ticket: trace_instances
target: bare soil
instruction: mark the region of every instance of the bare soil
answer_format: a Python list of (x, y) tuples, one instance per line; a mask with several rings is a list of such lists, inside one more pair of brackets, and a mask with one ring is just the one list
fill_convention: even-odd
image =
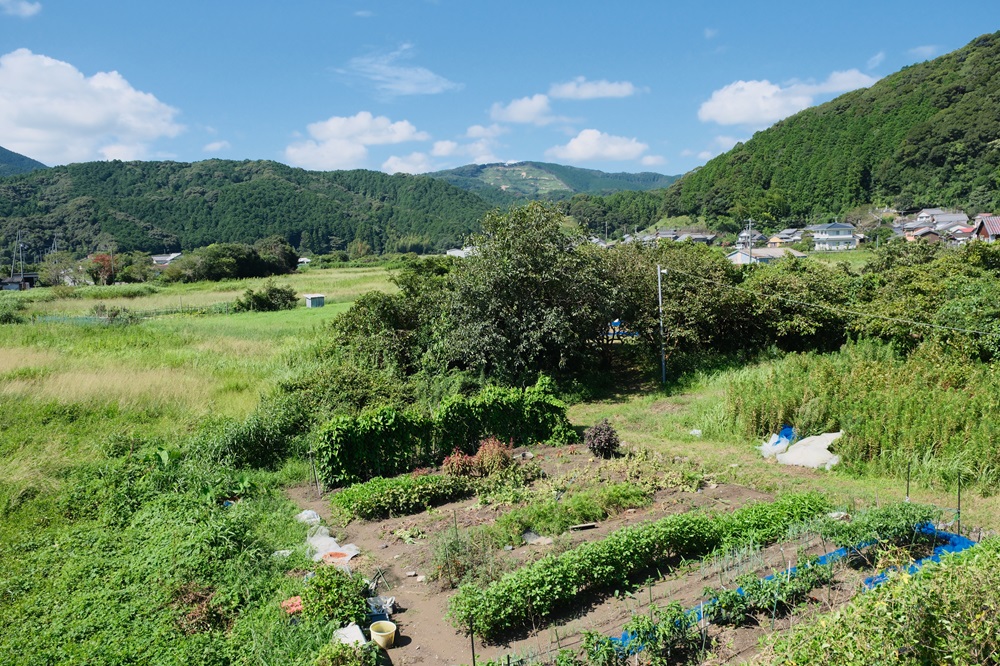
[[(394, 666), (417, 664), (472, 664), (472, 648), (469, 636), (453, 627), (445, 618), (448, 602), (454, 592), (437, 579), (433, 561), (434, 536), (457, 525), (460, 529), (490, 523), (510, 508), (478, 505), (476, 498), (446, 505), (415, 516), (368, 522), (354, 521), (336, 531), (341, 543), (355, 543), (363, 553), (351, 561), (351, 567), (369, 577), (380, 569), (390, 587), (379, 592), (396, 598), (398, 608), (392, 619), (399, 628), (395, 645), (388, 653)], [(477, 661), (509, 655), (538, 655), (581, 646), (584, 629), (615, 636), (634, 613), (646, 612), (651, 604), (663, 605), (675, 601), (689, 609), (704, 600), (704, 587), (730, 586), (737, 575), (748, 572), (764, 575), (790, 567), (802, 556), (822, 554), (828, 546), (815, 539), (771, 546), (741, 564), (701, 563), (667, 566), (655, 583), (633, 590), (626, 590), (585, 603), (535, 631), (500, 644), (474, 643)], [(612, 516), (590, 529), (570, 532), (559, 537), (554, 544), (542, 546), (521, 545), (496, 553), (502, 567), (520, 566), (553, 551), (600, 539), (618, 528), (701, 507), (727, 512), (755, 500), (771, 500), (772, 496), (747, 487), (709, 482), (696, 493), (670, 489), (657, 492), (651, 505)], [(855, 569), (841, 566), (831, 587), (815, 590), (812, 600), (800, 613), (781, 619), (761, 618), (741, 628), (707, 627), (706, 639), (712, 647), (711, 664), (739, 663), (759, 652), (761, 636), (787, 629), (804, 616), (838, 607), (852, 597), (864, 575)], [(533, 448), (535, 460), (549, 475), (584, 474), (597, 463), (584, 451)], [(301, 508), (315, 510), (329, 524), (333, 518), (327, 496), (317, 497), (315, 486), (288, 488), (287, 495)], [(427, 535), (409, 544), (397, 535), (402, 531)]]

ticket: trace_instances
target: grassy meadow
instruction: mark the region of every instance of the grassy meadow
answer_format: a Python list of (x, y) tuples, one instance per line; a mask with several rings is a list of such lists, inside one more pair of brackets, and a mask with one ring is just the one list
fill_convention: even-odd
[[(365, 291), (395, 289), (384, 268), (310, 270), (279, 281), (293, 285), (298, 293), (325, 293), (327, 307), (266, 313), (157, 317), (127, 327), (68, 322), (44, 322), (0, 327), (0, 455), (5, 468), (0, 485), (15, 493), (32, 486), (50, 488), (58, 485), (63, 470), (100, 454), (100, 443), (110, 435), (179, 438), (192, 431), (196, 424), (210, 417), (242, 418), (256, 406), (262, 393), (287, 371), (285, 356)], [(179, 303), (202, 306), (233, 300), (248, 288), (257, 288), (264, 280), (160, 286), (154, 294), (132, 298), (99, 298), (102, 288), (82, 288), (85, 297), (49, 289), (34, 289), (28, 313), (83, 315), (99, 302), (137, 310), (166, 308)], [(115, 286), (103, 290), (114, 295)]]

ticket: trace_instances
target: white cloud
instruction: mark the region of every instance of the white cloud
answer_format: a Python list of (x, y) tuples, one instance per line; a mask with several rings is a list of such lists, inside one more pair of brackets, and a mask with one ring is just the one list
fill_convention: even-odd
[(33, 2), (26, 0), (0, 0), (0, 7), (4, 14), (25, 18), (32, 16), (41, 11), (42, 7), (41, 2)]
[(423, 67), (399, 64), (400, 60), (413, 58), (413, 44), (403, 44), (396, 50), (389, 53), (355, 57), (349, 61), (347, 69), (340, 72), (358, 76), (371, 81), (379, 92), (391, 97), (395, 96), (436, 94), (461, 88), (461, 84), (453, 82)]
[(610, 82), (606, 80), (590, 81), (580, 75), (571, 81), (551, 85), (548, 95), (553, 98), (564, 99), (585, 100), (603, 98), (621, 98), (631, 96), (637, 92), (636, 86), (630, 82), (625, 81), (615, 82)]
[(708, 40), (712, 39), (718, 35), (719, 31), (713, 28), (705, 28), (703, 32), (704, 38)]
[(360, 18), (371, 18), (375, 14), (369, 10), (359, 10), (354, 12), (353, 16)]
[(852, 70), (831, 73), (827, 79), (819, 84), (794, 82), (781, 86), (766, 80), (737, 81), (713, 92), (710, 98), (699, 107), (698, 118), (704, 122), (712, 121), (724, 125), (747, 125), (755, 127), (766, 126), (812, 105), (817, 95), (844, 92), (871, 85), (878, 80), (853, 68)]
[(921, 45), (908, 50), (908, 53), (913, 56), (920, 58), (927, 59), (933, 58), (938, 52), (938, 46), (934, 45)]
[(640, 161), (642, 165), (647, 166), (657, 166), (662, 165), (666, 163), (666, 159), (662, 156), (658, 155), (648, 155), (642, 157)]
[(118, 72), (100, 72), (88, 77), (68, 63), (20, 49), (0, 57), (0, 145), (48, 164), (61, 164), (99, 159), (137, 159), (147, 155), (150, 142), (160, 138), (177, 136), (185, 128), (174, 120), (179, 111), (159, 101), (151, 94), (134, 89)]
[(545, 152), (547, 157), (575, 162), (598, 160), (604, 160), (617, 161), (638, 159), (648, 149), (648, 145), (640, 142), (634, 138), (630, 138), (606, 134), (595, 129), (584, 129), (565, 145), (552, 147)]
[(457, 142), (449, 140), (444, 140), (440, 141), (436, 141), (433, 145), (431, 152), (432, 155), (438, 157), (443, 157), (453, 155), (459, 149), (459, 145)]
[(731, 136), (723, 135), (718, 135), (713, 140), (713, 144), (722, 152), (726, 152), (742, 141), (742, 140)]
[(405, 157), (392, 156), (385, 161), (382, 165), (382, 170), (391, 173), (402, 173), (415, 174), (424, 173), (435, 170), (428, 156), (424, 153), (419, 152), (415, 152)]
[(477, 125), (470, 126), (465, 135), (470, 138), (491, 139), (495, 138), (507, 132), (507, 128), (494, 123), (489, 126)]
[(710, 159), (715, 155), (711, 151), (705, 150), (698, 153), (697, 156), (699, 159), (706, 160)]
[(284, 152), (289, 164), (315, 170), (328, 170), (364, 167), (368, 155), (367, 146), (395, 144), (412, 141), (425, 141), (431, 139), (428, 133), (419, 130), (407, 120), (393, 122), (385, 116), (374, 116), (369, 112), (363, 111), (353, 116), (345, 117), (334, 116), (325, 121), (313, 123), (307, 126), (308, 139), (290, 144)]
[(218, 141), (215, 141), (208, 144), (203, 147), (203, 152), (217, 152), (231, 148), (231, 145), (228, 141), (222, 140)]
[(492, 120), (504, 122), (545, 125), (553, 122), (559, 119), (551, 115), (548, 96), (544, 94), (535, 94), (535, 95), (514, 100), (505, 106), (494, 102), (490, 113)]
[(873, 69), (879, 66), (884, 60), (886, 56), (885, 51), (880, 51), (871, 57), (867, 62), (867, 69)]

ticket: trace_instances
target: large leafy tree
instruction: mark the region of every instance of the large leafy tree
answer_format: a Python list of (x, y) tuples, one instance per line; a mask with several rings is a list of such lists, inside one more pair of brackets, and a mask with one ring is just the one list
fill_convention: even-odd
[(500, 379), (521, 384), (532, 382), (539, 372), (578, 372), (595, 343), (606, 333), (613, 314), (601, 284), (601, 258), (583, 237), (563, 227), (563, 215), (553, 207), (536, 202), (504, 213), (495, 212), (487, 215), (482, 222), (483, 233), (472, 238), (477, 250), (456, 268), (452, 279), (453, 293), (448, 315), (449, 329), (447, 334), (455, 360)]

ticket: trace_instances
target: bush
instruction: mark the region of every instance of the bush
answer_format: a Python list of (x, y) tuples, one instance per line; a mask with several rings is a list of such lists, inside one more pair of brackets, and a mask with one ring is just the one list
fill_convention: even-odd
[(0, 300), (0, 324), (17, 324), (26, 322), (25, 317), (21, 314), (25, 307), (24, 303), (19, 300)]
[(511, 446), (505, 444), (495, 437), (490, 437), (481, 442), (475, 455), (469, 455), (457, 450), (447, 457), (442, 464), (442, 469), (451, 476), (471, 478), (485, 478), (502, 472), (515, 465), (513, 458)]
[(297, 303), (297, 298), (295, 290), (291, 285), (278, 285), (272, 280), (267, 280), (259, 290), (247, 289), (243, 296), (237, 299), (232, 307), (235, 312), (258, 311), (256, 312), (274, 311), (294, 309)]
[(367, 618), (368, 610), (366, 599), (368, 586), (360, 576), (353, 576), (334, 566), (324, 566), (317, 569), (314, 576), (310, 581), (302, 596), (303, 606), (303, 615), (306, 619), (334, 623), (340, 628), (352, 622), (363, 625)]
[(349, 516), (369, 520), (408, 515), (420, 512), (432, 507), (465, 498), (473, 493), (473, 485), (465, 478), (428, 474), (420, 476), (406, 476), (388, 479), (377, 477), (366, 482), (355, 484), (333, 495), (331, 501), (333, 505), (345, 511)]
[(605, 417), (602, 421), (587, 429), (584, 434), (584, 442), (593, 454), (602, 458), (611, 458), (618, 454), (620, 447), (620, 441), (617, 432)]

